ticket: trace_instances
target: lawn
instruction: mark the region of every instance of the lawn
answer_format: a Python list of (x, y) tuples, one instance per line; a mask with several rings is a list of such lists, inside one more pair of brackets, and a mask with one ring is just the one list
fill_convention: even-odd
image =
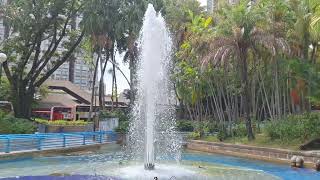
[[(255, 140), (251, 141), (248, 141), (247, 137), (230, 137), (223, 141), (223, 143), (238, 144), (248, 145), (253, 146), (263, 147), (272, 148), (276, 148), (294, 150), (299, 150), (299, 145), (300, 147), (301, 143), (296, 141), (292, 141), (289, 143), (284, 143), (279, 140), (271, 140), (266, 134), (260, 133), (262, 134), (256, 134), (255, 137), (256, 137)], [(220, 142), (217, 138), (216, 136), (207, 136), (201, 139), (203, 140), (211, 142)]]

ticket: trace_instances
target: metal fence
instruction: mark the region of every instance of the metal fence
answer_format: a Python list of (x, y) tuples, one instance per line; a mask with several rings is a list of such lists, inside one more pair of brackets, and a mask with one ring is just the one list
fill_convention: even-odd
[(52, 133), (30, 134), (24, 134), (4, 135), (0, 135), (0, 153), (5, 153), (27, 151), (31, 151), (55, 149), (74, 147), (89, 145), (99, 144), (104, 143), (113, 142), (117, 140), (117, 134), (112, 131), (100, 131), (98, 132), (90, 132), (68, 133)]

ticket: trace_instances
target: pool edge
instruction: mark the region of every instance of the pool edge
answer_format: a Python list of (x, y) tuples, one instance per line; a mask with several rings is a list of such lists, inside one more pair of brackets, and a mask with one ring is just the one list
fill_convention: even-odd
[(186, 148), (189, 150), (212, 153), (244, 158), (269, 162), (278, 164), (282, 164), (290, 166), (290, 162), (291, 157), (295, 155), (304, 157), (305, 160), (304, 165), (305, 168), (314, 169), (315, 167), (315, 162), (320, 159), (320, 155), (312, 153), (301, 152), (297, 151), (292, 151), (284, 149), (278, 149), (261, 147), (257, 147), (244, 145), (240, 145), (224, 143), (211, 142), (196, 140), (192, 140), (187, 142)]
[(7, 153), (0, 154), (0, 161), (4, 160), (20, 158), (27, 157), (34, 157), (45, 156), (61, 154), (66, 153), (71, 153), (84, 151), (97, 150), (101, 148), (103, 146), (113, 144), (108, 142), (108, 143), (95, 144), (91, 145), (87, 145), (74, 147), (70, 147), (55, 149), (44, 150), (24, 151), (19, 151), (15, 152)]

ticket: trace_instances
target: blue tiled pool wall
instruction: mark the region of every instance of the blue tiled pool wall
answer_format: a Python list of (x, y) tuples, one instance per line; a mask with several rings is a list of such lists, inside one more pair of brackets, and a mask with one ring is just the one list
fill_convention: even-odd
[(285, 165), (274, 164), (266, 162), (255, 160), (249, 160), (247, 159), (228, 156), (212, 154), (200, 153), (184, 153), (183, 156), (183, 160), (193, 161), (197, 161), (202, 162), (227, 166), (228, 166), (251, 169), (257, 170), (261, 170), (266, 173), (274, 175), (281, 178), (285, 180), (320, 180), (320, 172), (316, 172), (315, 170), (303, 168), (304, 169), (295, 168), (291, 168), (289, 164)]

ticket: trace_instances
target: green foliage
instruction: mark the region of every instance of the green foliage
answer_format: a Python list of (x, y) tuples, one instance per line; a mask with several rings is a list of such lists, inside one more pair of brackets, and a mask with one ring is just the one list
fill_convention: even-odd
[[(181, 131), (188, 131), (186, 132), (193, 130), (193, 132), (189, 133), (188, 138), (191, 139), (200, 139), (206, 136), (211, 133), (217, 132), (219, 128), (217, 123), (209, 121), (198, 122), (184, 121), (178, 121), (178, 129)], [(225, 133), (225, 131), (221, 131), (221, 133)]]
[(129, 113), (123, 110), (116, 110), (112, 111), (106, 111), (100, 112), (100, 118), (119, 118), (119, 121), (128, 121), (129, 119)]
[(164, 0), (165, 2), (164, 10), (165, 12), (165, 18), (168, 25), (170, 29), (175, 35), (176, 41), (180, 41), (182, 39), (178, 39), (179, 34), (185, 29), (187, 23), (190, 22), (190, 12), (195, 16), (200, 14), (203, 10), (198, 1), (194, 0), (182, 0), (184, 1), (178, 0), (180, 1), (174, 0)]
[(225, 141), (223, 140), (227, 139), (228, 135), (227, 134), (226, 129), (221, 129), (218, 131), (217, 138), (219, 141)]
[(240, 137), (245, 137), (247, 136), (247, 132), (246, 127), (244, 123), (239, 123), (241, 124), (236, 124), (232, 131), (233, 131), (232, 134), (233, 132), (233, 136)]
[(116, 132), (121, 133), (127, 133), (129, 129), (129, 121), (119, 121), (119, 127), (115, 129)]
[(266, 124), (266, 126), (265, 130), (267, 134), (272, 140), (276, 140), (278, 139), (285, 143), (295, 140), (302, 142), (316, 138), (320, 136), (320, 114), (318, 113), (307, 113), (309, 114), (297, 115), (291, 115), (283, 119), (272, 121)]
[(0, 110), (0, 119), (4, 118), (7, 114), (8, 113), (3, 112), (5, 111)]
[(51, 121), (40, 119), (35, 119), (35, 122), (42, 124), (56, 126), (84, 126), (90, 124), (90, 123), (83, 120), (72, 121), (62, 120), (57, 120)]
[[(315, 0), (288, 1), (284, 0), (265, 0), (257, 1), (241, 0), (238, 4), (230, 5), (218, 3), (217, 9), (213, 14), (213, 18), (209, 15), (188, 13), (188, 22), (183, 36), (183, 40), (176, 54), (175, 77), (177, 94), (192, 119), (201, 121), (209, 116), (224, 124), (231, 120), (233, 124), (247, 114), (260, 120), (270, 117), (274, 119), (290, 113), (297, 113), (297, 107), (291, 107), (291, 103), (304, 111), (308, 111), (310, 103), (315, 106), (320, 104), (319, 69), (317, 61), (319, 56), (319, 28), (310, 21), (313, 16), (314, 23), (318, 23), (319, 1)], [(228, 136), (246, 136), (246, 124), (237, 124), (220, 131), (227, 131)], [(311, 63), (305, 54), (314, 58)], [(242, 109), (249, 112), (244, 113), (238, 109)], [(297, 89), (298, 82), (300, 83), (297, 91), (292, 91)], [(201, 128), (200, 132), (203, 132), (205, 128)], [(310, 48), (310, 43), (315, 48)], [(253, 128), (256, 132), (260, 129)], [(222, 138), (225, 133), (221, 133)]]
[(0, 110), (0, 134), (31, 134), (35, 132), (37, 128), (34, 123), (29, 120), (26, 119), (16, 118), (10, 115), (6, 115), (2, 112)]
[[(8, 80), (4, 77), (2, 76), (1, 80), (0, 91), (0, 101), (10, 101), (10, 84)], [(0, 68), (2, 68), (1, 66)]]
[(194, 122), (193, 126), (194, 126), (195, 131), (197, 131), (201, 133), (201, 136), (204, 136), (205, 134), (212, 133), (219, 131), (219, 124), (217, 122), (211, 121), (202, 121), (200, 122)]
[(197, 140), (201, 138), (201, 133), (197, 131), (196, 131), (189, 133), (188, 138), (190, 139)]
[(186, 120), (178, 120), (177, 123), (177, 127), (178, 131), (185, 132), (192, 132), (194, 129), (192, 121)]
[[(314, 65), (307, 63), (305, 63), (298, 59), (291, 59), (288, 64), (290, 70), (292, 73), (291, 82), (292, 88), (296, 87), (299, 92), (302, 92), (306, 90), (306, 88), (309, 88), (309, 92), (308, 97), (311, 102), (315, 104), (320, 104), (320, 66), (318, 65)], [(298, 81), (303, 82), (305, 83), (305, 87), (301, 87), (301, 84), (299, 87)]]

